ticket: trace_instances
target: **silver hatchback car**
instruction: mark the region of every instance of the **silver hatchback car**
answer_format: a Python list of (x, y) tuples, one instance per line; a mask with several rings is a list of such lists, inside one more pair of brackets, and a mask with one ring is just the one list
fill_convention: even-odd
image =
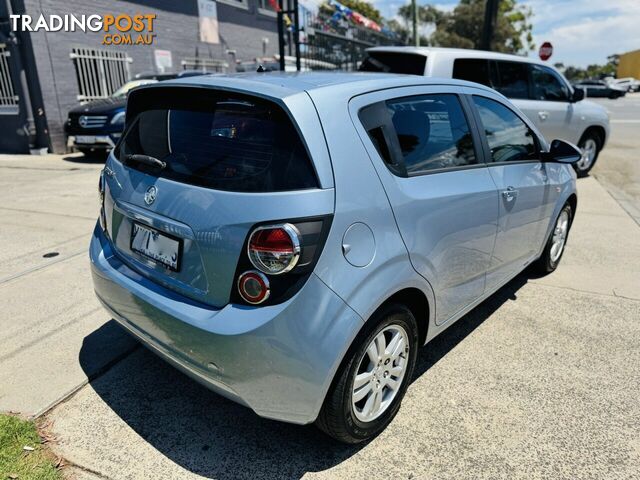
[(532, 263), (544, 273), (555, 269), (561, 258), (577, 205), (575, 173), (570, 165), (581, 157), (576, 147), (558, 140), (549, 145), (532, 124), (507, 99), (489, 88), (461, 81), (397, 75), (324, 73), (292, 74), (264, 73), (243, 75), (196, 77), (142, 87), (129, 94), (125, 133), (107, 161), (99, 183), (101, 210), (89, 249), (94, 283), (99, 300), (122, 326), (160, 356), (207, 387), (254, 410), (259, 416), (300, 424), (314, 423), (340, 441), (355, 443), (374, 437), (392, 420), (411, 380), (419, 349)]

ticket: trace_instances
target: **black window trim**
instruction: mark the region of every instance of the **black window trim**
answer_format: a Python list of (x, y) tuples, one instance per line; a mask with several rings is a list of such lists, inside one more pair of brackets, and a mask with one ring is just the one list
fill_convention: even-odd
[[(486, 155), (471, 102), (467, 93), (445, 92), (432, 92), (428, 93), (420, 93), (389, 98), (364, 106), (358, 110), (358, 118), (367, 135), (367, 140), (371, 145), (371, 149), (376, 152), (378, 158), (393, 175), (400, 178), (410, 178), (470, 169), (485, 168), (489, 165)], [(402, 172), (395, 171), (381, 156), (369, 135), (370, 128), (378, 128), (383, 125), (368, 127), (363, 123), (360, 117), (360, 113), (365, 109), (374, 105), (404, 98), (408, 98), (420, 96), (439, 95), (445, 95), (443, 94), (453, 95), (457, 97), (471, 133), (473, 146), (475, 155), (478, 161), (476, 164), (439, 168), (416, 172), (408, 173), (404, 162), (404, 158), (389, 145), (388, 147), (394, 164), (401, 166)]]
[(477, 123), (477, 132), (484, 132), (482, 121), (478, 109), (473, 101), (473, 97), (482, 97), (500, 104), (509, 110), (527, 126), (532, 136), (536, 150), (535, 152), (537, 159), (519, 160), (500, 162), (494, 162), (488, 142), (488, 140), (485, 134), (480, 134), (483, 151), (487, 167), (492, 167), (506, 165), (514, 165), (532, 163), (541, 163), (541, 153), (542, 151), (540, 139), (529, 123), (520, 115), (516, 112), (507, 104), (494, 97), (478, 93), (468, 94), (468, 101), (473, 113), (475, 122)]

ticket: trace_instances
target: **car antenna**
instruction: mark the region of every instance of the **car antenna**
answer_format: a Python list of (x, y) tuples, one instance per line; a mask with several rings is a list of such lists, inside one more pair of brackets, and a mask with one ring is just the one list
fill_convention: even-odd
[(257, 73), (263, 73), (267, 71), (261, 63), (257, 68)]

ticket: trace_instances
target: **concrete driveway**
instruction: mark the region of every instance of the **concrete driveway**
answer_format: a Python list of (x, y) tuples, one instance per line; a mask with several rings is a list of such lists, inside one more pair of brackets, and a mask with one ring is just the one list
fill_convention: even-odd
[[(200, 387), (135, 344), (103, 313), (93, 295), (86, 252), (97, 211), (97, 177), (101, 165), (76, 156), (22, 157), (0, 156), (0, 333), (0, 411), (14, 411), (50, 422), (49, 428), (58, 440), (52, 447), (68, 461), (67, 474), (80, 478), (453, 478), (637, 478), (640, 459), (640, 227), (631, 216), (640, 205), (636, 181), (640, 174), (640, 163), (634, 162), (640, 143), (628, 121), (613, 125), (614, 134), (590, 178), (580, 180), (578, 213), (561, 267), (544, 279), (521, 275), (422, 350), (416, 375), (396, 419), (381, 436), (363, 447), (336, 445), (314, 429), (271, 422)], [(613, 120), (635, 120), (634, 102), (611, 108)]]

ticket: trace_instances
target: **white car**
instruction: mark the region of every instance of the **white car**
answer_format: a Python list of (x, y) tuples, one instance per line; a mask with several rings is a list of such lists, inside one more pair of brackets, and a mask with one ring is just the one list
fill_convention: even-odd
[(462, 79), (490, 86), (511, 100), (538, 128), (547, 139), (559, 138), (579, 146), (582, 151), (582, 159), (574, 165), (578, 176), (585, 176), (595, 164), (599, 153), (607, 141), (610, 131), (608, 114), (605, 107), (584, 99), (584, 90), (574, 89), (561, 73), (554, 68), (534, 58), (477, 50), (423, 47), (376, 47), (367, 50), (367, 56), (360, 67), (360, 71), (372, 71), (411, 74), (438, 77)]
[(626, 78), (615, 79), (611, 78), (607, 79), (610, 85), (623, 89), (628, 92), (635, 92), (640, 91), (640, 81), (632, 77), (624, 77)]

